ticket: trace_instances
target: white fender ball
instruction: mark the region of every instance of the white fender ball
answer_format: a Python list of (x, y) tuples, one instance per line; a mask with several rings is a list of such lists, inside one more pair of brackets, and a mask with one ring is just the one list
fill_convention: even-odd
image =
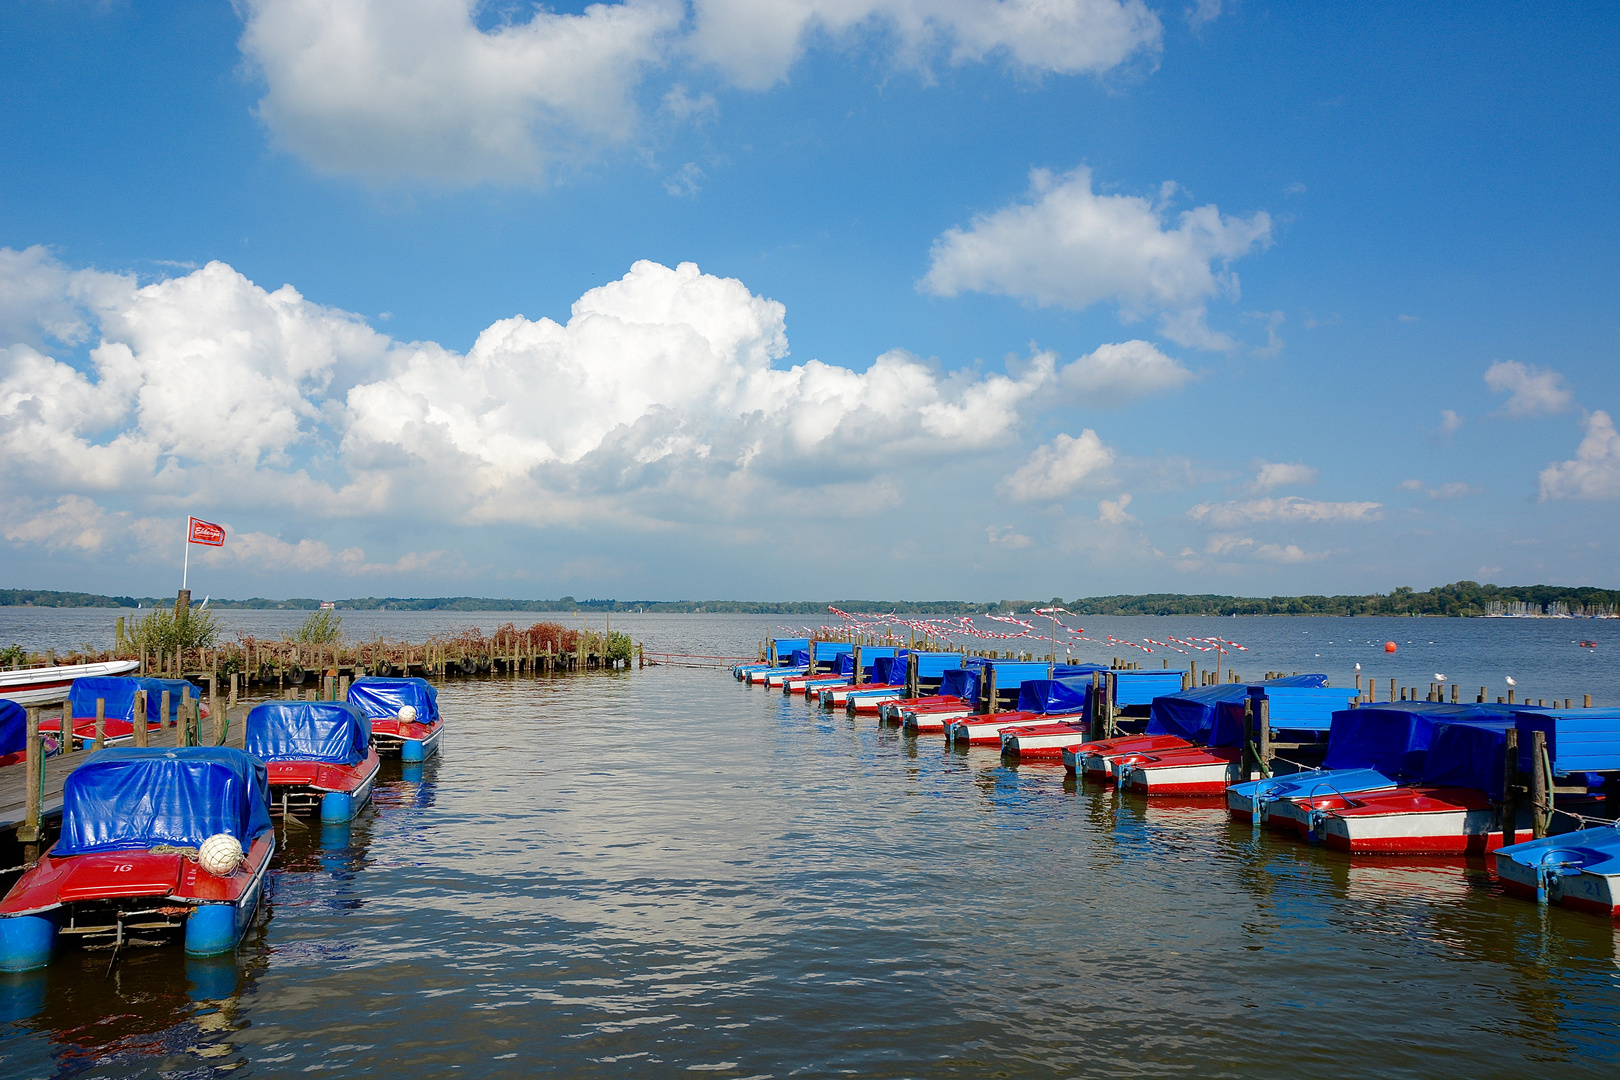
[(205, 871), (216, 876), (227, 877), (233, 874), (244, 858), (243, 848), (235, 837), (225, 832), (209, 836), (201, 845), (198, 852), (198, 863)]

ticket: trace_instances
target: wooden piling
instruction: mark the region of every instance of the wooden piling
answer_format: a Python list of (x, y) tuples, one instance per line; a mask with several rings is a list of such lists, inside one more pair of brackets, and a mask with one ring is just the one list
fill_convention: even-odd
[(159, 728), (168, 727), (172, 711), (171, 690), (162, 690), (160, 700), (160, 709)]
[(105, 699), (97, 697), (96, 705), (93, 749), (98, 751), (104, 748), (106, 744), (105, 718), (106, 708)]
[(1533, 771), (1531, 779), (1531, 802), (1533, 810), (1532, 827), (1533, 838), (1540, 839), (1547, 835), (1551, 806), (1551, 795), (1548, 785), (1548, 774), (1550, 770), (1548, 759), (1545, 732), (1538, 729), (1531, 732), (1531, 756)]
[(133, 715), (134, 719), (133, 739), (135, 746), (143, 748), (147, 746), (149, 741), (147, 714), (147, 692), (143, 689), (138, 689), (135, 694)]
[(182, 686), (177, 721), (181, 728), (180, 737), (177, 741), (179, 746), (188, 747), (194, 744), (191, 741), (191, 689), (189, 683)]
[(1521, 787), (1518, 772), (1518, 732), (1516, 728), (1508, 728), (1504, 734), (1503, 787), (1503, 801), (1501, 813), (1501, 829), (1504, 847), (1516, 843), (1516, 831)]
[[(16, 829), (17, 840), (32, 848), (40, 838), (41, 805), (40, 800), (44, 766), (44, 745), (39, 733), (40, 711), (36, 706), (26, 709), (26, 781), (24, 823)], [(25, 853), (25, 861), (31, 863), (37, 859), (37, 852)]]

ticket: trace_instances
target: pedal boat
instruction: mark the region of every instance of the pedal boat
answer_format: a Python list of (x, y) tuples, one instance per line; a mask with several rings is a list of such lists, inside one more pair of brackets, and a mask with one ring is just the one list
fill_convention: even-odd
[(266, 764), (272, 809), (283, 816), (318, 811), (321, 822), (336, 823), (351, 820), (369, 800), (380, 768), (380, 757), (371, 743), (371, 722), (358, 707), (348, 702), (295, 702), (273, 701), (257, 705), (247, 716), (244, 750)]
[(952, 745), (1000, 745), (1002, 732), (1009, 728), (1043, 722), (1042, 714), (1026, 711), (1009, 711), (993, 713), (968, 715), (952, 721), (945, 727), (946, 741)]
[(1116, 782), (1115, 762), (1119, 759), (1134, 754), (1150, 753), (1192, 747), (1188, 740), (1172, 735), (1134, 735), (1082, 743), (1071, 750), (1064, 750), (1061, 755), (1067, 772), (1089, 779), (1110, 783)]
[(255, 915), (275, 846), (264, 765), (240, 750), (225, 747), (163, 748), (118, 747), (95, 752), (65, 782), (61, 839), (19, 878), (0, 903), (0, 971), (24, 971), (47, 966), (57, 945), (74, 942), (94, 949), (160, 945), (181, 937), (188, 955), (215, 955), (233, 951)]
[(879, 710), (879, 718), (884, 722), (898, 725), (903, 724), (905, 712), (920, 712), (943, 708), (962, 707), (967, 700), (957, 695), (928, 695), (909, 699), (904, 698), (883, 703)]
[(860, 714), (877, 714), (886, 702), (898, 700), (905, 692), (904, 685), (882, 684), (866, 684), (847, 696), (844, 702), (846, 713), (852, 716)]
[(975, 714), (975, 707), (971, 703), (964, 701), (953, 705), (942, 704), (914, 709), (906, 709), (901, 714), (901, 727), (907, 734), (944, 733), (950, 723)]
[(1051, 721), (1007, 728), (1000, 734), (1002, 754), (1006, 757), (1022, 759), (1043, 759), (1056, 760), (1062, 758), (1065, 750), (1070, 750), (1087, 741), (1089, 726), (1083, 719), (1076, 718), (1068, 721)]
[[(1348, 796), (1392, 790), (1399, 786), (1396, 780), (1375, 768), (1344, 768), (1340, 769), (1320, 769), (1233, 784), (1226, 791), (1228, 814), (1235, 821), (1253, 823), (1257, 814), (1260, 822), (1270, 828), (1296, 834), (1305, 839), (1320, 839), (1310, 835), (1326, 810), (1340, 808)], [(1318, 816), (1313, 825), (1313, 810)]]
[(1620, 827), (1593, 827), (1499, 848), (1494, 855), (1496, 874), (1504, 889), (1511, 894), (1615, 918), (1620, 917)]
[(407, 762), (423, 761), (438, 751), (445, 725), (437, 707), (435, 688), (422, 678), (387, 678), (366, 676), (356, 680), (348, 690), (347, 701), (357, 706), (370, 721), (372, 742), (381, 757), (398, 757)]
[(1149, 795), (1204, 796), (1222, 796), (1229, 785), (1240, 780), (1242, 748), (1183, 747), (1148, 753), (1128, 754), (1115, 760), (1116, 783), (1122, 788)]
[[(94, 740), (96, 725), (96, 703), (102, 701), (104, 742), (106, 746), (133, 743), (136, 699), (140, 693), (146, 693), (146, 711), (148, 732), (161, 728), (166, 720), (170, 725), (179, 723), (182, 691), (189, 690), (191, 698), (199, 702), (199, 715), (206, 720), (211, 716), (210, 708), (199, 687), (184, 680), (126, 676), (92, 676), (75, 680), (66, 699), (72, 715), (72, 735), (76, 742), (86, 745)], [(59, 716), (41, 720), (40, 731), (60, 738), (61, 722)], [(163, 691), (170, 692), (168, 718), (161, 717)]]

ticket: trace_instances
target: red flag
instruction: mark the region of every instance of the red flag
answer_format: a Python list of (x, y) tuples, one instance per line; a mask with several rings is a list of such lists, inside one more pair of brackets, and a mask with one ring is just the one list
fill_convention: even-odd
[(189, 521), (188, 543), (194, 543), (212, 546), (223, 546), (225, 539), (225, 530), (223, 526), (198, 519), (190, 516)]

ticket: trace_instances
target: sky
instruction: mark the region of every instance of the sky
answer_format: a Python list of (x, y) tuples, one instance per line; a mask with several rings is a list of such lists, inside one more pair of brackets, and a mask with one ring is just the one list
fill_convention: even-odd
[(1601, 4), (1269, 4), (1208, 0), (634, 0), (587, 5), (430, 0), (0, 0), (0, 586), (160, 596), (179, 586), (188, 514), (226, 526), (223, 548), (192, 547), (188, 585), (210, 595), (985, 599), (1149, 592), (1357, 593), (1462, 580), (1615, 586), (1620, 516), (1620, 14)]

